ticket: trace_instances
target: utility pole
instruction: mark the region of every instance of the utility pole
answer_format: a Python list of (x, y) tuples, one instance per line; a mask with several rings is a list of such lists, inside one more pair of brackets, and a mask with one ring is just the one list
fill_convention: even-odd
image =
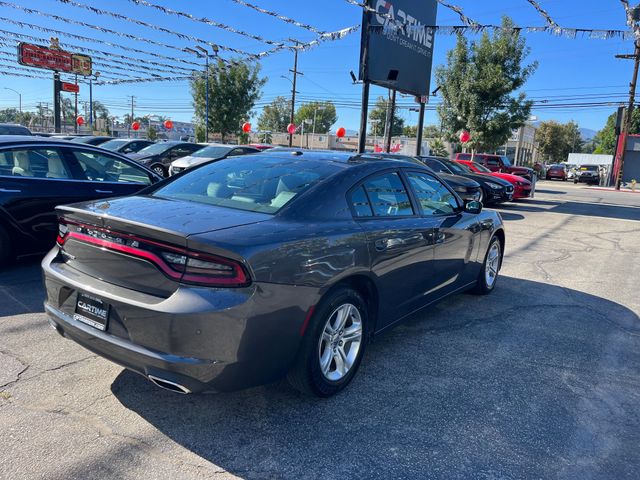
[[(75, 97), (75, 108), (74, 129), (74, 133), (78, 133), (78, 121), (77, 123), (78, 115), (78, 92), (76, 91), (74, 95)], [(78, 76), (76, 73), (75, 78), (75, 84), (78, 85)]]
[[(298, 49), (299, 48), (294, 48), (294, 69), (289, 71), (293, 73), (292, 90), (292, 96), (290, 118), (290, 123), (293, 124), (294, 123), (295, 113), (296, 89), (297, 81), (297, 74), (303, 75), (303, 73), (298, 70)], [(289, 133), (289, 147), (293, 147), (293, 134)], [(293, 40), (295, 42), (295, 46), (297, 47), (300, 42)]]
[[(187, 52), (195, 54), (199, 58), (205, 58), (205, 129), (205, 142), (209, 142), (209, 77), (210, 73), (209, 64), (209, 60), (211, 55), (205, 48), (200, 45), (194, 45), (195, 50), (186, 46), (183, 50)], [(215, 44), (210, 44), (214, 57), (218, 55), (219, 50), (219, 46)]]
[(387, 123), (388, 123), (388, 128), (386, 142), (386, 147), (385, 149), (386, 153), (390, 153), (391, 149), (391, 145), (393, 134), (394, 119), (396, 100), (396, 89), (391, 90), (391, 98), (388, 104), (388, 113), (389, 111)]
[(636, 39), (634, 43), (634, 55), (616, 55), (616, 58), (629, 59), (634, 59), (634, 69), (629, 92), (629, 103), (626, 112), (626, 116), (621, 135), (620, 140), (622, 142), (621, 154), (619, 162), (617, 162), (618, 166), (615, 176), (615, 189), (620, 190), (623, 178), (624, 164), (626, 153), (626, 140), (630, 131), (632, 121), (633, 109), (635, 101), (636, 88), (640, 66), (640, 40)]
[(130, 137), (131, 133), (131, 124), (133, 123), (134, 119), (134, 102), (135, 96), (132, 95), (130, 96), (131, 100), (131, 111), (130, 122), (128, 122), (128, 137)]

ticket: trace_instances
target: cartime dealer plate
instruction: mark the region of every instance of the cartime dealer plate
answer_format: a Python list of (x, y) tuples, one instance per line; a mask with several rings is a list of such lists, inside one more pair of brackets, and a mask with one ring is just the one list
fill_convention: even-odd
[(79, 293), (77, 298), (74, 320), (87, 324), (102, 331), (106, 331), (109, 315), (110, 305), (95, 297), (83, 293)]

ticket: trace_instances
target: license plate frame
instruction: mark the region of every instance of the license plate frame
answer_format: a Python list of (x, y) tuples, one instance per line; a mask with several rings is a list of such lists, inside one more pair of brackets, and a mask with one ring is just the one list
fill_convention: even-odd
[(79, 292), (76, 299), (75, 312), (73, 316), (74, 320), (78, 321), (101, 331), (106, 331), (108, 324), (111, 306), (103, 300), (92, 295), (81, 292)]

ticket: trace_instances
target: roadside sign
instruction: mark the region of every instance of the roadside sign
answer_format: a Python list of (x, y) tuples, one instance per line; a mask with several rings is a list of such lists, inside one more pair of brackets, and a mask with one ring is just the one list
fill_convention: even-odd
[(84, 76), (89, 76), (92, 72), (92, 62), (90, 57), (44, 46), (21, 42), (18, 46), (18, 62), (23, 65), (33, 67), (47, 69), (59, 72), (78, 74)]
[(61, 83), (61, 87), (62, 91), (75, 93), (79, 93), (79, 85), (74, 83), (62, 82)]

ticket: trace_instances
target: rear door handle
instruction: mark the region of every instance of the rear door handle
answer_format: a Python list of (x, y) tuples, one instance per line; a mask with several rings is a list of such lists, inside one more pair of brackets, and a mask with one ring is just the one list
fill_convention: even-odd
[(97, 193), (106, 194), (110, 194), (114, 192), (112, 191), (96, 189), (95, 192)]
[(21, 193), (22, 191), (23, 190), (15, 189), (10, 189), (0, 188), (0, 192), (5, 193)]

